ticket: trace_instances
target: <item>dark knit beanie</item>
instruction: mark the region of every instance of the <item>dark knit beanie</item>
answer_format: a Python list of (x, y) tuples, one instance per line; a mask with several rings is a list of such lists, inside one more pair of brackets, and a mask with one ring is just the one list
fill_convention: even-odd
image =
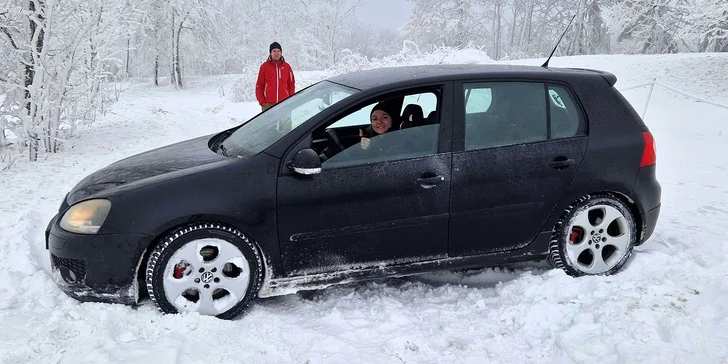
[(371, 121), (371, 116), (375, 110), (381, 110), (388, 113), (394, 124), (399, 118), (399, 114), (396, 110), (396, 108), (390, 100), (386, 100), (378, 103), (373, 108), (370, 113), (370, 119)]
[(282, 47), (281, 46), (278, 42), (274, 42), (270, 45), (269, 49), (269, 53), (271, 53), (273, 49), (278, 49), (282, 51)]

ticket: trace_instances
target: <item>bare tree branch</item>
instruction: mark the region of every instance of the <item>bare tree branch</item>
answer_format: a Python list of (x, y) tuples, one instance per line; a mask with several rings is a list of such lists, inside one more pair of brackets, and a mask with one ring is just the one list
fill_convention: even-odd
[(0, 30), (7, 35), (8, 38), (10, 42), (14, 49), (18, 50), (20, 49), (16, 43), (15, 42), (12, 36), (9, 31), (6, 27), (0, 27)]

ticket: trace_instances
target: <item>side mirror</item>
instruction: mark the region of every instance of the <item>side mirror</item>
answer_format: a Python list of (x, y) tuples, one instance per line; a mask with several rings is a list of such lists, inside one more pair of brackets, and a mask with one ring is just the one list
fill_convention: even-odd
[(288, 164), (288, 168), (296, 173), (304, 175), (312, 175), (321, 173), (322, 169), (320, 159), (318, 155), (314, 150), (310, 149), (303, 149), (298, 151), (291, 161)]

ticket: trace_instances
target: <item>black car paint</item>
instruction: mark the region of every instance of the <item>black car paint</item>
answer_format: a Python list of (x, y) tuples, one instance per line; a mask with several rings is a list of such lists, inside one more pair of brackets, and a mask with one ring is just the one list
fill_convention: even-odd
[[(64, 266), (72, 271), (76, 278), (71, 281), (60, 278), (55, 280), (64, 292), (81, 301), (104, 301), (131, 304), (136, 303), (139, 296), (139, 287), (135, 281), (137, 273), (140, 267), (140, 259), (152, 238), (148, 235), (127, 233), (123, 234), (91, 235), (85, 236), (66, 232), (61, 229), (53, 228), (49, 233), (48, 244), (52, 263), (56, 266)], [(54, 274), (64, 274), (57, 270)], [(69, 260), (76, 264), (68, 264)]]
[[(336, 265), (352, 267), (376, 265), (377, 261), (392, 263), (414, 262), (447, 258), (450, 183), (451, 177), (451, 130), (453, 91), (451, 82), (420, 83), (416, 88), (420, 91), (436, 91), (440, 96), (438, 109), (442, 110), (437, 149), (437, 154), (414, 159), (387, 162), (384, 169), (364, 165), (326, 170), (322, 175), (303, 177), (281, 167), (278, 188), (279, 237), (285, 276), (333, 272)], [(285, 160), (290, 160), (299, 149), (309, 147), (307, 137), (320, 122), (316, 121), (306, 132), (299, 133), (294, 148), (290, 148)], [(341, 106), (338, 110), (350, 110), (366, 104), (381, 93), (376, 93), (372, 96), (363, 96), (346, 106)], [(418, 178), (439, 177), (445, 178), (430, 189), (417, 183)], [(315, 220), (301, 220), (300, 216), (317, 216)], [(388, 89), (390, 94), (397, 89)]]
[[(583, 195), (608, 191), (624, 197), (633, 206), (643, 228), (643, 241), (652, 233), (659, 210), (659, 185), (654, 177), (654, 167), (638, 167), (644, 142), (640, 133), (644, 127), (634, 122), (634, 110), (611, 87), (611, 77), (585, 70), (556, 70), (527, 67), (430, 66), (379, 70), (335, 77), (331, 80), (363, 91), (326, 109), (258, 155), (238, 158), (219, 155), (209, 148), (211, 136), (205, 136), (124, 159), (85, 178), (69, 194), (47, 231), (49, 250), (55, 257), (85, 259), (88, 269), (84, 281), (63, 288), (70, 294), (89, 300), (129, 303), (138, 290), (133, 287), (148, 248), (168, 230), (192, 221), (212, 221), (228, 224), (253, 237), (264, 254), (266, 276), (261, 296), (281, 294), (292, 288), (321, 287), (347, 279), (405, 275), (431, 270), (485, 266), (508, 261), (544, 259), (553, 227), (565, 208)], [(364, 166), (325, 171), (332, 181), (323, 181), (326, 175), (298, 176), (285, 167), (297, 151), (310, 145), (310, 134), (316, 127), (345, 110), (365, 104), (382, 95), (427, 86), (442, 87), (440, 144), (436, 155), (413, 160), (386, 163), (369, 171)], [(552, 82), (570, 86), (585, 113), (589, 136), (525, 145), (474, 151), (463, 151), (464, 121), (454, 111), (462, 102), (462, 96), (454, 91), (458, 82), (483, 79)], [(98, 235), (84, 236), (63, 231), (57, 221), (70, 205), (89, 198), (108, 198), (112, 203), (111, 211)], [(580, 162), (564, 171), (551, 170), (547, 163), (565, 151)], [(522, 170), (530, 179), (519, 185), (493, 173), (510, 166), (510, 178)], [(415, 182), (421, 176), (445, 176), (442, 183), (426, 190)], [(346, 188), (347, 179), (384, 182), (376, 187)], [(499, 242), (479, 240), (489, 226), (495, 226)], [(390, 165), (396, 168), (398, 178), (387, 179), (382, 167)], [(494, 194), (475, 202), (474, 198), (480, 188)], [(387, 232), (381, 236), (361, 232), (365, 227)], [(483, 161), (495, 163), (479, 172), (472, 168)], [(129, 293), (124, 298), (106, 294), (115, 290)], [(528, 160), (514, 159), (514, 152), (524, 152)], [(423, 197), (436, 195), (443, 200), (424, 202)], [(344, 236), (354, 239), (357, 245), (336, 240)], [(332, 266), (346, 267), (350, 270), (332, 273)], [(399, 265), (373, 265), (375, 259)], [(625, 169), (623, 161), (634, 161), (634, 166)], [(552, 182), (539, 184), (541, 178)]]
[(195, 168), (208, 166), (217, 162), (227, 161), (227, 158), (213, 152), (208, 146), (208, 141), (212, 135), (208, 135), (162, 147), (120, 160), (88, 176), (80, 181), (68, 195), (67, 202), (71, 205), (95, 195), (100, 192), (111, 190), (115, 187), (123, 186), (127, 189), (136, 187), (135, 182), (141, 181), (143, 186), (167, 179), (172, 179), (178, 176), (195, 173)]
[[(336, 271), (343, 266), (372, 266), (379, 262), (415, 262), (447, 257), (451, 156), (447, 153), (414, 159), (396, 161), (386, 164), (388, 168), (371, 168), (366, 165), (326, 170), (320, 175), (310, 177), (290, 175), (281, 176), (278, 185), (278, 216), (279, 238), (285, 275), (301, 275)], [(430, 188), (426, 188), (416, 182), (423, 176), (443, 176), (443, 180)], [(312, 216), (308, 220), (301, 216)]]
[[(586, 137), (564, 139), (460, 152), (453, 155), (453, 190), (459, 193), (452, 193), (451, 212), (450, 256), (474, 255), (521, 248), (530, 244), (540, 231), (542, 225), (551, 214), (554, 206), (560, 201), (581, 163), (586, 145)], [(558, 169), (550, 166), (550, 162), (562, 156), (574, 159), (574, 165)], [(476, 163), (483, 160), (487, 163)]]

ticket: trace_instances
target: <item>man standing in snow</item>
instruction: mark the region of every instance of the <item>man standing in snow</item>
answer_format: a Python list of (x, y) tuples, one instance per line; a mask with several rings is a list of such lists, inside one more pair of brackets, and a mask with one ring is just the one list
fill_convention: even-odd
[(295, 92), (295, 78), (291, 66), (283, 59), (281, 45), (277, 42), (273, 42), (269, 48), (269, 57), (260, 67), (256, 87), (256, 96), (259, 103), (264, 111), (275, 104), (283, 100), (291, 95)]

